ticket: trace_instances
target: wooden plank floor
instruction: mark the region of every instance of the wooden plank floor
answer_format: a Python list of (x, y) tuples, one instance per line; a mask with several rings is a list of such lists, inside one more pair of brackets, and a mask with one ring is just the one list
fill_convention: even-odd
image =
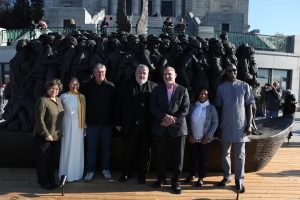
[[(236, 195), (233, 182), (228, 186), (224, 188), (214, 186), (222, 177), (220, 173), (215, 174), (211, 173), (205, 180), (205, 186), (201, 188), (197, 188), (189, 185), (183, 185), (183, 193), (180, 195), (171, 194), (169, 185), (156, 190), (150, 187), (151, 184), (154, 180), (154, 174), (150, 177), (145, 185), (137, 185), (135, 179), (130, 180), (126, 183), (120, 183), (116, 181), (105, 181), (98, 171), (96, 177), (91, 183), (86, 183), (82, 181), (67, 184), (65, 190), (65, 196), (61, 197), (60, 189), (49, 191), (41, 189), (37, 184), (34, 169), (24, 169), (0, 168), (0, 199), (7, 199), (11, 200), (22, 199), (99, 199), (130, 200), (154, 200), (193, 199), (197, 200), (204, 199), (236, 199)], [(240, 194), (239, 199), (300, 199), (300, 143), (293, 143), (288, 145), (286, 144), (280, 149), (270, 163), (261, 171), (253, 173), (247, 173), (245, 181), (246, 193)], [(119, 176), (120, 172), (113, 172), (113, 176), (116, 180)]]

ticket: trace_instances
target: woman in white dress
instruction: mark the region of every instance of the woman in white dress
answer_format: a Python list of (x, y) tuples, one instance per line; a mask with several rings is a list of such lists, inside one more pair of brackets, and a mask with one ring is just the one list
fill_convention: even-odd
[(69, 84), (70, 92), (65, 93), (60, 96), (62, 102), (65, 110), (63, 121), (63, 127), (62, 132), (63, 134), (61, 142), (60, 162), (59, 167), (59, 178), (63, 175), (67, 175), (67, 182), (70, 182), (82, 179), (84, 168), (84, 147), (85, 125), (85, 100), (84, 96), (78, 92), (79, 88), (79, 83), (77, 78), (72, 78)]

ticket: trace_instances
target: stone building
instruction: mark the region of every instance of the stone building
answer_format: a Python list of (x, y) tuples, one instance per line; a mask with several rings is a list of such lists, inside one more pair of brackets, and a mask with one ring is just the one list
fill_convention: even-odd
[[(155, 17), (164, 20), (164, 17), (173, 17), (174, 21), (178, 21), (178, 18), (191, 16), (198, 18), (201, 26), (210, 26), (218, 31), (222, 30), (230, 32), (248, 32), (249, 27), (248, 22), (248, 14), (249, 0), (148, 0), (148, 10), (150, 18), (149, 25), (151, 27), (160, 27), (162, 23), (156, 23)], [(50, 27), (57, 27), (68, 26), (72, 18), (76, 21), (76, 25), (82, 27), (86, 24), (94, 24), (102, 20), (105, 15), (116, 17), (118, 0), (44, 0), (45, 9), (45, 19)], [(126, 0), (126, 11), (128, 15), (133, 17), (141, 14), (142, 5), (142, 0)]]

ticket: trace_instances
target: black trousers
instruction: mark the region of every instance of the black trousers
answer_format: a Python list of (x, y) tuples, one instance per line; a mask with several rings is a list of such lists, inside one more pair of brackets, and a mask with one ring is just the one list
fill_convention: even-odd
[[(157, 176), (158, 180), (162, 180), (166, 179), (166, 164), (165, 162), (169, 159), (166, 159), (170, 156), (173, 175), (172, 180), (172, 184), (179, 182), (183, 166), (184, 150), (186, 136), (171, 137), (166, 133), (164, 133), (164, 135), (159, 137), (155, 137), (154, 140), (155, 158), (157, 159), (155, 160), (156, 166)], [(166, 151), (167, 152), (171, 155), (166, 155)]]
[(34, 143), (36, 155), (36, 169), (38, 184), (43, 185), (51, 184), (55, 184), (55, 170), (57, 169), (58, 163), (58, 158), (59, 142), (57, 141), (48, 142), (41, 136), (37, 134), (34, 138)]
[(207, 167), (208, 163), (208, 145), (206, 144), (202, 144), (199, 142), (197, 142), (193, 144), (189, 143), (189, 176), (195, 176), (196, 172), (197, 164), (197, 159), (199, 162), (198, 170), (199, 174), (199, 178), (205, 178), (206, 176)]
[[(139, 177), (145, 177), (149, 170), (151, 161), (151, 151), (150, 147), (151, 147), (152, 138), (150, 134), (150, 126), (144, 123), (139, 123), (141, 124), (133, 124), (125, 134), (124, 141), (124, 152), (123, 169), (123, 173), (127, 174), (131, 174), (136, 168)], [(136, 163), (133, 162), (136, 161)]]

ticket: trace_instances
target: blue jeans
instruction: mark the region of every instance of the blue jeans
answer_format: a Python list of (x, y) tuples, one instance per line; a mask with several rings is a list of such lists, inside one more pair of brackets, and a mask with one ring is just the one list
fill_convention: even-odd
[(277, 118), (278, 116), (279, 111), (275, 111), (267, 110), (266, 116), (267, 120), (269, 118)]
[(99, 141), (99, 137), (100, 139), (101, 144), (102, 160), (102, 167), (105, 171), (110, 169), (110, 157), (111, 149), (110, 151), (111, 141), (111, 130), (109, 127), (93, 126), (88, 126), (87, 129), (87, 172), (94, 172), (95, 168), (96, 160), (97, 149)]
[(245, 169), (245, 156), (246, 158), (245, 151), (245, 143), (243, 142), (233, 142), (235, 143), (227, 142), (222, 142), (222, 150), (223, 148), (222, 155), (222, 165), (224, 173), (224, 178), (225, 178), (229, 179), (231, 174), (231, 156), (230, 158), (231, 152), (231, 148), (232, 144), (234, 146), (235, 164), (235, 179), (238, 180), (242, 180), (244, 179)]

